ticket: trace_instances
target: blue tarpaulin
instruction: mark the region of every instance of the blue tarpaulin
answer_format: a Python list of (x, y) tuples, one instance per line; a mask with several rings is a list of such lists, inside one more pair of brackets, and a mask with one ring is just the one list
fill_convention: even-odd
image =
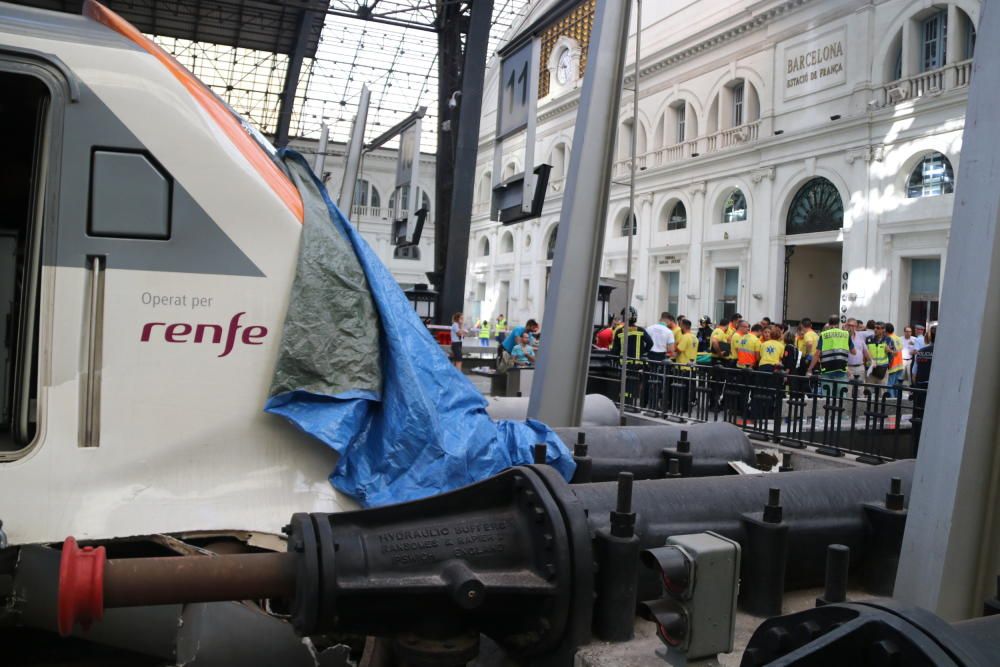
[[(303, 198), (306, 211), (302, 248), (271, 395), (264, 409), (282, 416), (341, 454), (330, 479), (333, 486), (369, 507), (407, 501), (451, 490), (487, 478), (509, 467), (533, 462), (533, 445), (547, 443), (547, 461), (569, 481), (575, 468), (571, 453), (550, 428), (539, 422), (493, 421), (486, 412), (487, 401), (442, 351), (391, 274), (335, 205), (300, 155), (286, 150), (282, 156)], [(366, 356), (374, 355), (378, 362), (366, 376), (357, 353), (370, 343)], [(351, 319), (366, 308), (366, 303), (373, 303), (378, 316)], [(350, 301), (350, 313), (343, 315), (343, 300)], [(351, 266), (361, 268), (356, 279), (351, 278)]]

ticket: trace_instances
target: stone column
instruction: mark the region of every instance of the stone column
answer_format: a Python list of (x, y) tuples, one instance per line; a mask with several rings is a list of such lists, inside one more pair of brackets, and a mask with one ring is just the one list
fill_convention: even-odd
[(920, 45), (921, 39), (919, 26), (915, 20), (908, 19), (903, 23), (902, 36), (902, 55), (901, 70), (903, 78), (909, 77), (918, 73), (920, 69)]
[[(751, 172), (754, 208), (750, 214), (752, 229), (747, 261), (748, 311), (745, 315), (753, 322), (764, 316), (770, 317), (774, 320), (780, 319), (780, 303), (776, 304), (771, 300), (769, 287), (770, 283), (769, 276), (772, 267), (769, 255), (770, 237), (774, 235), (771, 228), (778, 213), (774, 209), (773, 194), (774, 166), (767, 166)], [(759, 300), (752, 297), (754, 293), (761, 294), (763, 298)], [(769, 230), (768, 234), (755, 233), (763, 230)]]
[[(690, 230), (688, 256), (687, 275), (684, 288), (679, 299), (679, 310), (693, 314), (692, 324), (697, 325), (697, 318), (705, 314), (713, 315), (708, 309), (710, 305), (710, 295), (706, 294), (710, 284), (707, 276), (702, 276), (703, 268), (702, 243), (712, 222), (711, 217), (712, 212), (707, 210), (706, 197), (706, 181), (701, 181), (689, 185), (687, 189), (691, 204), (688, 216), (689, 225), (697, 221), (698, 228)], [(689, 294), (696, 295), (694, 299), (687, 298)]]

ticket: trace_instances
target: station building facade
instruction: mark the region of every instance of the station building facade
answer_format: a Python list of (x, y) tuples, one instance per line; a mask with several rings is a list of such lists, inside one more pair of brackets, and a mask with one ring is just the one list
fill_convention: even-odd
[[(603, 278), (625, 278), (628, 233), (633, 233), (632, 277), (640, 322), (654, 322), (662, 310), (715, 320), (736, 311), (752, 319), (824, 319), (833, 313), (905, 323), (936, 320), (951, 219), (980, 5), (978, 1), (883, 0), (684, 0), (643, 3), (638, 119), (632, 117), (634, 45), (630, 39), (601, 269)], [(468, 266), (466, 310), (472, 319), (505, 313), (512, 322), (543, 315), (556, 237), (573, 226), (559, 217), (594, 13), (594, 1), (540, 1), (507, 38), (514, 41), (528, 33), (541, 44), (535, 161), (551, 164), (552, 174), (541, 218), (508, 226), (489, 219), (492, 187), (524, 170), (524, 134), (502, 141), (503, 174), (493, 177), (500, 58), (494, 57), (488, 65)], [(631, 134), (637, 133), (636, 220), (628, 221)]]

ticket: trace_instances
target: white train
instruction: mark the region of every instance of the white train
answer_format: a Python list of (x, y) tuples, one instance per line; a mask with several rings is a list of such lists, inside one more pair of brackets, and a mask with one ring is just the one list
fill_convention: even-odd
[(0, 120), (6, 135), (0, 172), (0, 329), (6, 336), (0, 373), (0, 519), (10, 545), (61, 541), (67, 535), (99, 541), (136, 535), (216, 533), (282, 549), (276, 536), (293, 511), (337, 511), (355, 506), (327, 482), (336, 454), (263, 409), (274, 364), (301, 237), (302, 202), (265, 141), (191, 74), (129, 24), (100, 5), (88, 2), (81, 17), (0, 3)]

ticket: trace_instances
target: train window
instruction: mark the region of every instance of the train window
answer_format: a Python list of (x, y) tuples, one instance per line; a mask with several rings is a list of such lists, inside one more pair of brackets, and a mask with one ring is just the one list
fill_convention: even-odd
[(0, 458), (24, 448), (32, 441), (36, 430), (38, 293), (40, 272), (41, 242), (42, 140), (50, 99), (48, 88), (36, 77), (0, 70), (0, 88), (5, 92), (0, 107), (0, 127), (5, 127), (5, 139), (0, 168), (0, 344)]
[(171, 179), (161, 167), (150, 157), (143, 153), (98, 149), (92, 153), (90, 200), (88, 233), (93, 236), (164, 240), (170, 238), (170, 219)]

